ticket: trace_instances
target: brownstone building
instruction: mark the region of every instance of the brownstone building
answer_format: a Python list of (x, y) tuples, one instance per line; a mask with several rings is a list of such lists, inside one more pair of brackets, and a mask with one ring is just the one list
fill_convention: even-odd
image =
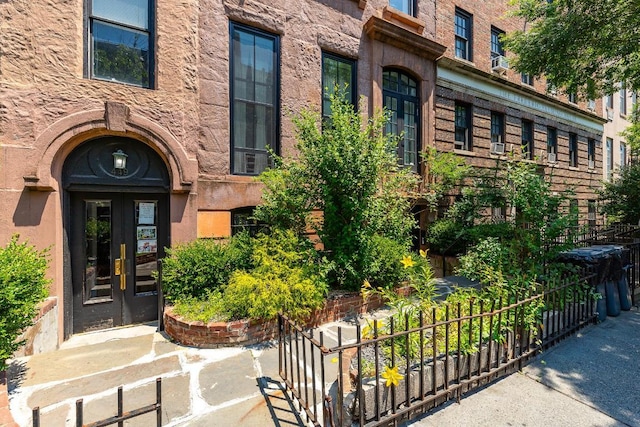
[[(46, 332), (57, 337), (55, 344), (78, 332), (157, 319), (157, 286), (152, 274), (166, 246), (198, 237), (229, 237), (234, 226), (244, 226), (253, 207), (260, 203), (261, 188), (254, 178), (270, 164), (268, 149), (285, 155), (293, 152), (294, 140), (291, 113), (310, 106), (327, 115), (330, 108), (328, 93), (335, 84), (345, 85), (364, 116), (384, 106), (393, 112), (388, 131), (403, 134), (397, 150), (401, 163), (421, 173), (419, 152), (429, 145), (458, 152), (478, 167), (522, 143), (525, 128), (530, 130), (530, 153), (545, 152), (539, 161), (564, 179), (579, 182), (579, 204), (593, 196), (601, 163), (599, 145), (589, 152), (590, 140), (600, 141), (602, 120), (581, 105), (545, 92), (540, 81), (525, 83), (507, 66), (503, 52), (498, 60), (491, 56), (492, 29), (508, 31), (516, 25), (500, 18), (506, 2), (468, 2), (471, 6), (433, 0), (209, 0), (197, 1), (109, 0), (11, 0), (0, 3), (0, 198), (0, 244), (16, 232), (40, 248), (51, 247), (51, 314)], [(555, 129), (554, 150), (546, 150), (548, 130)], [(456, 28), (468, 25), (467, 41), (456, 36)]]

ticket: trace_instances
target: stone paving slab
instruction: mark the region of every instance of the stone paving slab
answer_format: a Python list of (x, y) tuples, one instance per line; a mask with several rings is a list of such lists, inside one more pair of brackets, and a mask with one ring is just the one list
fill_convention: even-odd
[(221, 403), (253, 394), (259, 391), (259, 385), (253, 365), (254, 361), (250, 351), (246, 351), (234, 357), (204, 366), (199, 374), (200, 394), (207, 404), (214, 406), (220, 405)]
[[(29, 398), (27, 402), (28, 406), (32, 408), (38, 406), (42, 408), (69, 399), (74, 399), (114, 389), (122, 385), (130, 384), (148, 378), (154, 378), (181, 370), (179, 359), (176, 355), (157, 359), (151, 362), (127, 366), (114, 370), (72, 380), (35, 391)], [(110, 357), (108, 352), (101, 356)]]
[[(115, 340), (81, 347), (58, 350), (54, 352), (35, 355), (25, 359), (19, 359), (10, 367), (14, 371), (18, 369), (24, 370), (20, 375), (10, 371), (11, 378), (20, 377), (20, 387), (26, 387), (56, 381), (66, 380), (130, 364), (149, 353), (153, 339), (153, 335), (146, 335), (137, 337)], [(55, 365), (56, 369), (51, 369), (51, 365)]]

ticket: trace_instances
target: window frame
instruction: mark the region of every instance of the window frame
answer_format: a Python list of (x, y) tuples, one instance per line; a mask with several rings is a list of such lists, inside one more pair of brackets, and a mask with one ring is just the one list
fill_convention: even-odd
[(490, 55), (492, 59), (498, 56), (505, 56), (506, 54), (503, 44), (500, 40), (500, 36), (506, 34), (504, 31), (494, 26), (491, 26), (490, 47)]
[(521, 119), (521, 146), (522, 154), (524, 158), (529, 160), (533, 160), (534, 156), (534, 124), (532, 120)]
[(607, 180), (611, 180), (613, 176), (613, 164), (614, 166), (613, 157), (613, 145), (614, 143), (612, 138), (606, 137), (605, 149), (606, 153), (606, 167), (605, 171)]
[[(418, 173), (420, 169), (420, 160), (419, 155), (421, 148), (421, 115), (420, 90), (419, 81), (409, 74), (399, 69), (393, 68), (387, 68), (383, 70), (382, 95), (383, 108), (393, 111), (387, 107), (387, 97), (395, 98), (398, 100), (397, 104), (399, 107), (396, 116), (399, 122), (395, 123), (397, 129), (404, 129), (398, 132), (404, 132), (405, 125), (404, 120), (404, 102), (410, 102), (414, 103), (415, 111), (414, 117), (415, 123), (415, 152), (414, 163), (410, 165), (404, 162), (405, 154), (405, 139), (399, 139), (397, 148), (398, 162), (403, 166), (410, 167), (414, 172)], [(398, 82), (401, 82), (402, 75), (415, 84), (415, 90), (416, 96), (401, 93), (385, 87), (386, 77), (386, 73), (398, 73)], [(385, 133), (391, 133), (390, 127), (394, 124), (390, 118), (385, 127)]]
[[(240, 147), (237, 148), (234, 143), (235, 135), (235, 118), (236, 114), (235, 107), (236, 100), (235, 93), (235, 80), (234, 35), (236, 31), (250, 34), (254, 36), (272, 40), (273, 44), (273, 67), (274, 71), (273, 82), (273, 90), (272, 119), (271, 124), (273, 128), (271, 132), (272, 145), (267, 144), (264, 151), (266, 152), (267, 160), (265, 169), (269, 167), (271, 162), (271, 158), (268, 153), (269, 149), (273, 150), (277, 155), (280, 151), (280, 108), (281, 100), (280, 93), (281, 81), (280, 58), (281, 54), (280, 49), (280, 36), (251, 26), (229, 20), (229, 92), (230, 106), (229, 110), (230, 130), (230, 171), (231, 175), (242, 176), (258, 176), (264, 169), (257, 172), (236, 172), (235, 155), (239, 148), (248, 153), (252, 150), (257, 153), (258, 149), (254, 148)], [(247, 104), (260, 105), (260, 103), (255, 100), (245, 100)], [(265, 102), (261, 105), (267, 105)]]
[[(86, 0), (83, 12), (84, 55), (83, 74), (85, 78), (98, 81), (118, 83), (146, 89), (156, 89), (156, 0), (146, 0), (148, 20), (146, 29), (98, 16), (94, 16), (93, 11), (93, 0)], [(139, 85), (134, 83), (95, 76), (94, 71), (94, 54), (93, 29), (95, 21), (128, 30), (147, 34), (148, 40), (148, 64), (147, 68), (148, 76), (148, 80), (147, 85)]]
[[(595, 159), (596, 143), (595, 139), (591, 138), (589, 138), (587, 142), (587, 154), (588, 166), (591, 170), (595, 169)], [(591, 161), (593, 164), (593, 166), (591, 166)]]
[(405, 10), (403, 6), (399, 8), (393, 5), (391, 0), (388, 3), (390, 7), (408, 15), (415, 17), (417, 16), (417, 0), (399, 0), (406, 4), (409, 8), (409, 10)]
[(621, 168), (626, 167), (627, 163), (627, 146), (625, 142), (621, 141), (620, 144), (620, 166)]
[[(471, 62), (473, 61), (473, 15), (456, 6), (454, 17), (454, 57)], [(465, 55), (458, 55), (458, 41), (463, 41), (465, 49)], [(463, 27), (458, 25), (458, 19), (463, 20), (466, 24), (464, 30), (464, 34), (459, 33), (458, 29)]]
[(521, 83), (533, 87), (534, 85), (534, 80), (532, 76), (531, 75), (527, 73), (521, 72)]
[[(547, 161), (554, 163), (558, 161), (558, 157), (557, 142), (558, 141), (557, 128), (551, 126), (547, 126)], [(550, 154), (555, 154), (555, 160), (549, 160)]]
[(625, 116), (627, 115), (627, 94), (626, 85), (622, 84), (619, 92), (620, 100), (619, 106), (620, 108), (620, 115)]
[(490, 116), (490, 137), (491, 143), (490, 152), (493, 154), (504, 154), (502, 153), (497, 153), (494, 149), (494, 144), (500, 143), (501, 144), (505, 144), (506, 132), (506, 121), (505, 114), (495, 111), (491, 111)]
[(568, 143), (569, 147), (569, 166), (577, 168), (578, 166), (578, 137), (576, 133), (569, 133)]
[[(332, 94), (327, 85), (325, 79), (326, 78), (325, 71), (325, 60), (327, 59), (351, 66), (351, 82), (350, 89), (351, 99), (349, 100), (357, 110), (357, 60), (338, 55), (330, 52), (322, 51), (321, 64), (321, 83), (322, 97), (321, 112), (324, 123), (330, 116), (330, 112), (325, 111), (325, 101), (330, 102), (328, 97)], [(338, 82), (339, 86), (342, 82)]]
[[(466, 151), (472, 151), (473, 147), (473, 112), (471, 104), (460, 102), (455, 102), (454, 111), (454, 149)], [(464, 109), (464, 115), (465, 127), (458, 126), (458, 120), (459, 116), (458, 113), (459, 109)], [(463, 131), (465, 138), (463, 141), (458, 139), (459, 130)]]

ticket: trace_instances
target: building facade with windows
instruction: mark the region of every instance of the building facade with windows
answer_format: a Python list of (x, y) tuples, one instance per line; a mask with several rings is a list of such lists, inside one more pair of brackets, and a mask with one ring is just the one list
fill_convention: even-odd
[(466, 159), (469, 164), (479, 167), (492, 167), (512, 154), (538, 165), (543, 173), (550, 176), (557, 191), (571, 186), (575, 192), (573, 205), (577, 205), (581, 218), (586, 218), (590, 204), (596, 197), (596, 191), (601, 185), (602, 152), (601, 145), (603, 120), (600, 115), (600, 106), (578, 100), (576, 96), (562, 93), (546, 85), (545, 79), (535, 79), (528, 75), (515, 72), (509, 65), (509, 54), (502, 46), (501, 35), (522, 28), (523, 23), (514, 18), (505, 16), (508, 6), (506, 1), (460, 2), (447, 0), (437, 2), (437, 41), (448, 49), (437, 64), (436, 115), (436, 133), (435, 146), (442, 151), (453, 151)]
[(630, 124), (631, 116), (637, 102), (637, 94), (620, 84), (618, 91), (602, 98), (602, 115), (606, 120), (604, 127), (602, 142), (604, 148), (602, 176), (603, 180), (609, 181), (616, 176), (620, 168), (626, 166), (630, 160), (631, 153), (626, 144), (624, 138), (621, 134)]
[(153, 272), (166, 247), (198, 237), (223, 238), (250, 224), (251, 211), (261, 200), (261, 187), (254, 178), (271, 164), (270, 151), (286, 156), (294, 153), (295, 138), (291, 114), (309, 106), (328, 116), (331, 107), (328, 96), (336, 84), (344, 86), (363, 116), (385, 107), (393, 114), (387, 131), (403, 135), (398, 144), (399, 162), (420, 173), (420, 151), (435, 138), (436, 61), (446, 48), (436, 42), (436, 0), (412, 1), (363, 0), (225, 1), (88, 0), (35, 2), (12, 1), (0, 3), (3, 33), (0, 43), (0, 198), (0, 242), (6, 242), (14, 232), (39, 248), (51, 247), (51, 295), (55, 302), (56, 333), (59, 342), (78, 332), (148, 321), (158, 318), (157, 285)]

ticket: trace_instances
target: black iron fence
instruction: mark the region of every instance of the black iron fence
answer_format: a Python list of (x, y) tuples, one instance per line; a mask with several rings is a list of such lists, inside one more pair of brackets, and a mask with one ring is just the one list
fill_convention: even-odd
[(279, 319), (280, 376), (314, 425), (331, 426), (350, 426), (354, 423), (364, 426), (396, 424), (399, 420), (410, 419), (452, 398), (460, 398), (462, 394), (521, 368), (524, 362), (540, 350), (553, 344), (596, 319), (596, 296), (593, 291), (596, 275), (592, 269), (583, 269), (579, 275), (568, 276), (561, 280), (543, 285), (535, 292), (530, 294), (516, 293), (478, 301), (471, 300), (454, 304), (448, 303), (409, 315), (390, 317), (385, 325), (376, 321), (346, 329), (338, 328), (329, 347), (327, 333), (305, 330), (283, 315)]
[[(124, 421), (152, 412), (156, 412), (156, 426), (161, 427), (162, 423), (162, 399), (161, 378), (156, 378), (156, 402), (137, 409), (125, 412), (123, 401), (123, 387), (117, 388), (117, 415), (87, 424), (84, 424), (83, 398), (76, 401), (76, 427), (102, 427), (116, 424), (120, 427), (124, 427)], [(40, 427), (40, 407), (35, 407), (32, 412), (33, 427)]]

